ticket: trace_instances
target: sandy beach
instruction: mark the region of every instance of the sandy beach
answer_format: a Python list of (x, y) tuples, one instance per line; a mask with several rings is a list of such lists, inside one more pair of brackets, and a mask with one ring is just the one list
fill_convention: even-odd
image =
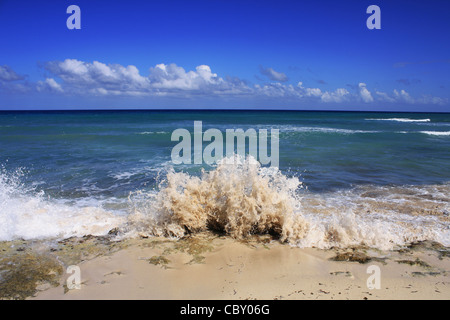
[[(34, 252), (41, 250), (39, 265), (52, 269), (51, 263), (43, 264), (42, 257), (55, 257), (61, 267), (42, 272), (48, 275), (54, 275), (53, 282), (41, 277), (35, 278), (35, 292), (28, 299), (72, 300), (79, 299), (225, 299), (277, 299), (357, 299), (450, 299), (450, 286), (448, 249), (431, 242), (422, 242), (394, 251), (382, 251), (359, 247), (355, 248), (322, 250), (313, 248), (296, 248), (264, 236), (256, 236), (243, 241), (207, 233), (202, 233), (177, 240), (162, 238), (140, 238), (112, 244), (103, 238), (87, 237), (61, 241), (48, 251), (35, 244)], [(81, 289), (68, 289), (66, 281), (69, 275), (65, 271), (69, 263), (79, 266), (81, 273)], [(380, 288), (368, 288), (367, 280), (371, 275), (367, 268), (374, 265), (380, 268)], [(23, 255), (23, 251), (15, 245), (16, 254)]]

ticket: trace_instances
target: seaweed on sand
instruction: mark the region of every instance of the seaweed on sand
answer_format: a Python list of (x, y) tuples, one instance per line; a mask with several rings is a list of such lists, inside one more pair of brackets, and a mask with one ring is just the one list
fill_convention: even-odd
[(0, 261), (0, 299), (21, 300), (34, 295), (39, 291), (39, 287), (58, 286), (61, 277), (63, 273), (63, 267), (53, 256), (26, 252), (26, 253), (3, 258)]

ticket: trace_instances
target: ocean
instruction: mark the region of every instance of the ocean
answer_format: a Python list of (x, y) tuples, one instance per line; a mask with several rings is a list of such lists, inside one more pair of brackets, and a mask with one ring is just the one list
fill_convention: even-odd
[[(188, 233), (212, 229), (238, 238), (253, 233), (274, 233), (282, 240), (296, 246), (325, 248), (358, 245), (387, 249), (417, 241), (430, 240), (450, 246), (450, 114), (418, 113), (316, 112), (284, 111), (173, 111), (76, 111), (0, 112), (0, 241), (19, 239), (60, 239), (74, 236), (103, 235), (114, 229), (119, 237), (133, 237), (138, 235), (181, 237)], [(246, 158), (236, 165), (174, 164), (170, 154), (177, 142), (171, 141), (172, 131), (181, 128), (194, 132), (194, 121), (202, 121), (203, 130), (213, 128), (225, 133), (226, 129), (279, 129), (279, 168), (270, 168)]]

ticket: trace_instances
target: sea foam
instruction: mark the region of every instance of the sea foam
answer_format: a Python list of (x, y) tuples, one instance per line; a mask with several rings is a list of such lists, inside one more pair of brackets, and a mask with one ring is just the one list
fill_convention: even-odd
[[(432, 195), (423, 196), (424, 190), (416, 190), (409, 188), (395, 190), (372, 187), (368, 190), (354, 190), (324, 194), (316, 194), (305, 192), (298, 178), (285, 176), (276, 168), (263, 168), (254, 159), (250, 158), (231, 165), (221, 162), (213, 171), (205, 172), (199, 177), (180, 172), (169, 172), (162, 182), (159, 190), (150, 192), (137, 192), (129, 197), (134, 211), (129, 217), (126, 233), (129, 236), (133, 235), (182, 237), (188, 234), (208, 230), (220, 231), (234, 238), (244, 238), (252, 234), (269, 233), (294, 246), (326, 248), (365, 245), (381, 249), (389, 249), (416, 241), (427, 240), (434, 240), (450, 246), (450, 232), (445, 214), (450, 210), (445, 190), (441, 200), (428, 200)], [(388, 195), (394, 191), (394, 197)]]
[(0, 172), (0, 241), (6, 241), (18, 239), (28, 240), (33, 239), (64, 238), (75, 236), (82, 236), (90, 234), (95, 235), (103, 235), (113, 228), (123, 223), (123, 217), (109, 212), (96, 205), (92, 206), (79, 206), (76, 204), (67, 204), (63, 201), (51, 200), (42, 192), (37, 192), (31, 187), (27, 187), (19, 181), (24, 174), (19, 170), (12, 174), (7, 174), (4, 172)]
[[(306, 225), (296, 208), (298, 204), (297, 189), (301, 187), (301, 183), (297, 177), (288, 178), (276, 168), (262, 168), (254, 158), (242, 159), (236, 156), (233, 160), (234, 164), (228, 164), (229, 159), (225, 159), (213, 170), (208, 172), (204, 171), (200, 177), (191, 176), (187, 173), (170, 171), (162, 183), (159, 192), (149, 194), (135, 193), (130, 199), (134, 207), (134, 211), (130, 219), (133, 225), (132, 229), (139, 228), (143, 231), (155, 235), (164, 235), (180, 237), (188, 233), (204, 231), (208, 229), (223, 232), (235, 238), (242, 238), (254, 233), (272, 233), (278, 235), (283, 241), (289, 238), (294, 234), (300, 234), (305, 229)], [(146, 204), (146, 197), (152, 201), (150, 205)], [(143, 229), (142, 223), (146, 224)]]
[(420, 131), (421, 133), (429, 135), (440, 136), (450, 136), (450, 131)]
[(375, 121), (388, 121), (405, 122), (429, 122), (432, 120), (430, 119), (419, 119), (401, 118), (388, 118), (382, 119), (384, 118), (370, 118), (364, 120)]
[(306, 190), (298, 177), (285, 175), (275, 167), (263, 167), (252, 157), (245, 159), (237, 158), (232, 165), (226, 158), (210, 171), (204, 171), (198, 176), (170, 169), (155, 189), (133, 191), (122, 206), (126, 212), (119, 214), (105, 209), (100, 201), (91, 198), (74, 200), (52, 199), (43, 193), (21, 183), (21, 172), (12, 174), (0, 173), (0, 240), (64, 238), (89, 235), (104, 235), (114, 228), (119, 230), (118, 239), (141, 236), (159, 236), (180, 238), (189, 234), (208, 230), (216, 231), (237, 239), (245, 238), (253, 234), (272, 234), (281, 241), (300, 247), (330, 248), (363, 245), (381, 249), (390, 249), (417, 241), (432, 240), (450, 247), (449, 209), (450, 184), (441, 185), (390, 187), (367, 186), (325, 193), (314, 193)]

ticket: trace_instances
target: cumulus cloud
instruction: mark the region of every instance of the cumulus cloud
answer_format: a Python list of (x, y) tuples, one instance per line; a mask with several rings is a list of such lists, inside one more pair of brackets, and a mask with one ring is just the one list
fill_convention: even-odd
[(284, 82), (288, 81), (288, 77), (284, 73), (278, 72), (271, 68), (265, 68), (261, 66), (260, 67), (260, 73), (263, 75), (267, 76), (270, 80), (275, 81)]
[(231, 91), (240, 87), (244, 90), (245, 84), (237, 81), (231, 82), (227, 81), (212, 72), (210, 67), (206, 65), (197, 66), (194, 70), (186, 72), (185, 69), (174, 64), (164, 65), (166, 64), (157, 64), (154, 68), (150, 68), (150, 73), (149, 78), (151, 87), (155, 89), (170, 91), (212, 91), (217, 93)]
[(89, 63), (73, 59), (67, 59), (63, 61), (54, 61), (47, 64), (46, 69), (55, 76), (61, 79), (66, 87), (71, 91), (87, 91), (91, 93), (104, 94), (123, 94), (132, 95), (141, 93), (148, 88), (149, 79), (140, 75), (138, 69), (134, 66), (129, 66), (125, 67), (118, 64), (107, 65), (103, 63), (96, 61)]
[(409, 103), (413, 103), (415, 102), (413, 98), (409, 95), (409, 93), (404, 90), (400, 90), (400, 92), (395, 89), (394, 90), (394, 95), (396, 99), (396, 100), (405, 102)]
[(256, 93), (258, 95), (264, 95), (270, 97), (281, 97), (291, 99), (298, 99), (315, 100), (326, 103), (337, 103), (347, 101), (351, 95), (348, 90), (343, 88), (339, 88), (334, 91), (323, 91), (318, 88), (312, 88), (304, 87), (302, 82), (298, 82), (297, 86), (290, 85), (286, 85), (279, 83), (275, 83), (267, 84), (262, 86), (258, 85), (255, 85)]
[(359, 94), (362, 100), (367, 103), (375, 101), (374, 100), (372, 96), (371, 93), (367, 88), (365, 83), (359, 83), (358, 88), (359, 86)]
[[(107, 64), (96, 61), (91, 63), (72, 59), (67, 59), (63, 61), (53, 61), (46, 64), (45, 68), (51, 75), (44, 80), (36, 82), (36, 90), (41, 91), (49, 91), (55, 93), (76, 94), (140, 96), (154, 96), (191, 97), (195, 96), (210, 97), (224, 96), (235, 97), (282, 99), (286, 101), (299, 101), (327, 103), (359, 102), (370, 103), (374, 102), (411, 104), (416, 103), (441, 104), (448, 103), (448, 99), (429, 96), (414, 98), (404, 90), (393, 90), (390, 94), (376, 90), (372, 93), (366, 84), (362, 82), (351, 86), (351, 92), (344, 88), (327, 91), (317, 88), (304, 86), (300, 81), (296, 85), (281, 83), (287, 80), (286, 75), (269, 68), (261, 68), (261, 72), (276, 82), (252, 85), (236, 77), (221, 77), (207, 65), (200, 65), (192, 70), (186, 70), (182, 67), (175, 64), (158, 64), (150, 68), (145, 76), (133, 65), (125, 66), (118, 64)], [(21, 77), (4, 66), (0, 71), (2, 79), (18, 79)]]
[(103, 95), (108, 94), (119, 95), (167, 95), (180, 93), (199, 94), (203, 93), (214, 94), (232, 94), (245, 93), (248, 89), (247, 85), (233, 77), (232, 81), (225, 80), (212, 72), (210, 67), (206, 65), (197, 66), (195, 70), (187, 71), (183, 68), (174, 64), (158, 64), (154, 67), (150, 68), (148, 76), (142, 76), (137, 68), (132, 65), (126, 67), (116, 64), (107, 65), (103, 63), (96, 61), (89, 63), (72, 59), (67, 59), (63, 61), (55, 61), (48, 63), (46, 67), (52, 74), (61, 79), (66, 86), (72, 91), (78, 91), (88, 89), (90, 93)]
[(338, 88), (333, 92), (326, 92), (321, 96), (321, 100), (325, 102), (332, 102), (339, 103), (347, 100), (347, 97), (348, 99), (350, 94), (347, 89), (342, 88)]
[(321, 97), (323, 94), (321, 90), (322, 89), (316, 88), (305, 88), (305, 95), (309, 97)]

